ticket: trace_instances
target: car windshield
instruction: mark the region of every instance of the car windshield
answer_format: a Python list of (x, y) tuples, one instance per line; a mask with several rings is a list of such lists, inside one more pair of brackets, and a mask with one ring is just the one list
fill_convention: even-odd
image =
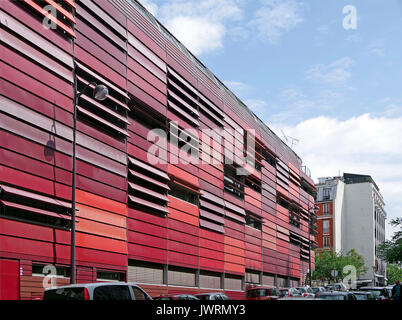
[(44, 300), (84, 300), (84, 288), (80, 287), (76, 288), (62, 288), (56, 289), (46, 290), (44, 294)]
[(286, 289), (280, 289), (279, 292), (280, 296), (284, 296), (288, 295), (288, 290)]
[(312, 288), (313, 293), (316, 293), (320, 291), (320, 288)]
[(254, 290), (249, 290), (247, 293), (247, 297), (254, 298), (259, 297), (263, 297), (267, 295), (267, 290), (265, 289), (252, 289)]
[(302, 293), (305, 293), (306, 291), (306, 289), (304, 288), (297, 288), (298, 291)]
[(368, 300), (368, 295), (364, 294), (355, 294), (357, 300)]
[(320, 295), (319, 297), (320, 299), (331, 300), (344, 300), (344, 296), (342, 295)]
[(200, 300), (209, 300), (209, 295), (197, 295), (196, 297)]
[(371, 292), (374, 296), (378, 297), (382, 295), (382, 293), (383, 295), (382, 290), (370, 289), (362, 289), (363, 291), (367, 291)]

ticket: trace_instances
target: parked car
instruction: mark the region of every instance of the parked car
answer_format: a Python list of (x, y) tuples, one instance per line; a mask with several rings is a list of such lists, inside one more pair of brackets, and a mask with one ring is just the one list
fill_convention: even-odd
[(362, 287), (361, 286), (360, 291), (370, 292), (375, 296), (376, 300), (389, 300), (391, 297), (387, 288), (385, 287)]
[(317, 301), (318, 300), (324, 300), (322, 299), (310, 297), (296, 296), (293, 297), (284, 297), (279, 299), (278, 301), (285, 300), (300, 300), (304, 301), (309, 300)]
[(313, 287), (311, 288), (314, 294), (317, 294), (319, 292), (323, 292), (328, 291), (323, 287)]
[(194, 296), (195, 295), (187, 294), (178, 294), (174, 295), (164, 295), (156, 297), (153, 297), (153, 300), (198, 300), (200, 299)]
[(131, 283), (121, 282), (109, 282), (107, 283), (97, 283), (75, 284), (45, 289), (43, 300), (152, 300), (152, 298), (141, 288), (137, 285)]
[(311, 287), (307, 286), (302, 286), (304, 287), (297, 287), (297, 289), (301, 294), (304, 297), (310, 297), (314, 298), (315, 295)]
[(355, 295), (357, 300), (376, 300), (375, 296), (370, 292), (360, 291), (354, 291), (350, 293), (353, 293)]
[(227, 295), (221, 292), (216, 292), (218, 293), (206, 293), (196, 294), (195, 297), (196, 297), (200, 300), (231, 300)]
[(276, 300), (280, 298), (280, 292), (278, 288), (277, 287), (269, 286), (263, 286), (261, 287), (254, 287), (247, 290), (246, 299), (249, 300)]
[(325, 288), (329, 291), (336, 291), (347, 292), (348, 290), (348, 289), (345, 284), (341, 283), (336, 283), (328, 285)]
[(389, 285), (385, 287), (388, 291), (390, 299), (392, 297), (392, 293), (393, 285)]
[(316, 298), (318, 299), (325, 300), (357, 300), (356, 296), (352, 293), (351, 292), (337, 291), (332, 291), (330, 292), (321, 292), (316, 294)]
[(301, 296), (300, 290), (299, 292), (296, 288), (279, 288), (280, 296), (281, 298), (286, 297), (294, 297)]

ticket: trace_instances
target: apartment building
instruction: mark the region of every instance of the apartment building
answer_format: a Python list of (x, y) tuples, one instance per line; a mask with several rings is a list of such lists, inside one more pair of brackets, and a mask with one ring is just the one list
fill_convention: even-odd
[[(315, 186), (298, 156), (287, 146), (162, 25), (136, 1), (123, 0), (7, 1), (0, 1), (1, 52), (0, 64), (0, 299), (34, 299), (42, 296), (45, 267), (54, 265), (55, 284), (60, 285), (70, 282), (130, 281), (138, 283), (153, 296), (178, 292), (224, 291), (233, 298), (243, 298), (246, 286), (262, 284), (298, 285), (315, 263), (311, 248), (315, 241)], [(214, 157), (214, 161), (197, 163), (196, 154)], [(218, 137), (218, 144), (211, 143), (213, 129), (226, 133)], [(247, 174), (239, 174), (239, 169), (247, 170)]]
[(323, 250), (331, 248), (338, 252), (345, 252), (354, 249), (363, 256), (365, 260), (365, 264), (368, 269), (366, 273), (359, 279), (362, 284), (374, 284), (372, 285), (384, 284), (386, 277), (385, 262), (380, 259), (377, 254), (377, 249), (378, 245), (385, 241), (385, 227), (386, 213), (384, 209), (385, 203), (379, 188), (371, 176), (367, 175), (345, 173), (344, 176), (319, 178), (317, 186), (317, 195), (316, 199), (319, 210), (317, 213), (317, 227), (318, 231), (317, 240), (318, 247)]

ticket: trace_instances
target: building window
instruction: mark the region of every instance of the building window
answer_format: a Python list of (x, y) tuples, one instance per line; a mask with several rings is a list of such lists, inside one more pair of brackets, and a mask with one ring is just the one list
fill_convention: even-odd
[(323, 203), (323, 214), (329, 214), (329, 203)]
[(255, 218), (250, 215), (246, 215), (246, 225), (259, 230), (262, 230), (262, 222), (259, 220)]
[(125, 281), (125, 274), (120, 272), (102, 271), (97, 271), (97, 280), (114, 281)]
[(323, 236), (323, 247), (329, 247), (330, 245), (330, 237), (328, 236)]
[[(32, 264), (32, 275), (37, 276), (53, 275), (54, 274), (49, 274), (49, 272), (46, 273), (45, 270), (46, 265), (42, 264)], [(55, 266), (56, 270), (56, 274), (53, 276), (60, 277), (64, 277), (69, 278), (70, 276), (70, 267), (59, 266)]]
[(324, 188), (323, 191), (323, 199), (325, 200), (329, 200), (330, 198), (330, 188)]
[(323, 220), (323, 233), (329, 233), (329, 220)]
[(195, 205), (198, 205), (199, 201), (199, 195), (195, 193), (190, 191), (191, 190), (173, 183), (169, 183), (170, 190), (169, 191), (169, 195), (187, 202), (191, 203)]

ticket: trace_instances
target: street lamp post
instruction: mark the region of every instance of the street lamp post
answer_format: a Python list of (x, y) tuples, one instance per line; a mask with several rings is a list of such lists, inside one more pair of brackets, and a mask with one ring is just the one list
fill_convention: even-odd
[(97, 100), (102, 101), (106, 99), (108, 94), (108, 88), (103, 85), (99, 85), (94, 82), (90, 82), (84, 87), (82, 91), (78, 92), (77, 84), (77, 80), (75, 72), (76, 68), (74, 68), (74, 97), (73, 106), (74, 110), (73, 133), (73, 161), (72, 184), (72, 210), (71, 217), (72, 215), (71, 230), (71, 245), (70, 264), (71, 270), (70, 279), (70, 283), (73, 284), (76, 282), (76, 250), (75, 246), (76, 224), (76, 135), (77, 113), (77, 107), (79, 99), (87, 90), (89, 88), (94, 85), (93, 93), (93, 97)]

